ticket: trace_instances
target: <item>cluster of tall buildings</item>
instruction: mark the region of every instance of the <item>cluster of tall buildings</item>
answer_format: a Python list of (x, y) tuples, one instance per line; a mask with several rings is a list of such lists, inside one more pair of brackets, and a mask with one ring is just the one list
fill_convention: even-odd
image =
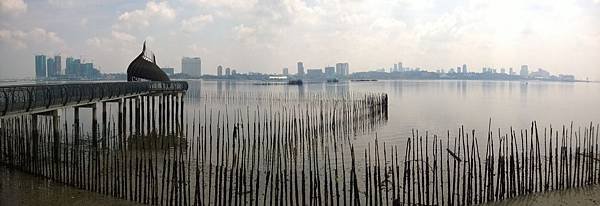
[(35, 58), (35, 75), (37, 79), (42, 79), (50, 77), (57, 77), (62, 74), (61, 73), (62, 67), (61, 61), (61, 57), (57, 55), (53, 59), (52, 57), (48, 57), (45, 55), (36, 55)]
[(60, 55), (57, 55), (53, 57), (48, 57), (45, 55), (35, 55), (35, 73), (36, 79), (57, 79), (61, 78), (76, 79), (96, 79), (101, 77), (100, 71), (94, 67), (93, 63), (89, 62), (85, 62), (80, 59), (72, 58), (74, 57), (67, 57), (65, 61), (65, 68), (63, 72), (62, 65), (62, 59)]
[[(296, 76), (300, 77), (313, 78), (327, 78), (344, 77), (349, 75), (349, 63), (338, 63), (334, 66), (328, 66), (322, 69), (321, 68), (309, 69), (305, 69), (303, 62), (297, 62), (297, 71)], [(290, 75), (288, 68), (283, 68), (282, 75)]]
[(195, 77), (201, 77), (202, 75), (201, 58), (199, 57), (183, 57), (181, 61), (181, 68), (182, 73)]
[(228, 76), (237, 75), (237, 71), (234, 69), (228, 68), (230, 67), (225, 68), (225, 73), (223, 73), (223, 66), (219, 65), (217, 68), (217, 76), (219, 77)]

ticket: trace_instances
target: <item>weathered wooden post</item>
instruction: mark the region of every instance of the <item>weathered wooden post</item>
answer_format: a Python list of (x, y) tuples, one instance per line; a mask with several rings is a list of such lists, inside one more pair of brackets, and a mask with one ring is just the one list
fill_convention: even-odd
[(102, 102), (102, 126), (103, 124), (102, 133), (103, 140), (102, 143), (102, 148), (106, 148), (107, 138), (107, 121), (106, 106), (106, 102)]
[(95, 103), (91, 105), (92, 113), (92, 144), (95, 149), (97, 147), (98, 129), (97, 112), (97, 108)]
[(53, 149), (53, 158), (58, 168), (58, 164), (60, 161), (60, 148), (59, 150), (60, 142), (59, 123), (60, 121), (58, 113), (58, 110), (54, 110), (53, 112), (52, 110), (52, 117), (53, 137), (53, 144), (54, 142)]
[(75, 144), (78, 145), (79, 143), (80, 134), (79, 127), (80, 122), (79, 119), (79, 107), (75, 107), (73, 108), (74, 110), (73, 114), (74, 116), (74, 124), (73, 122), (74, 128), (74, 134)]
[[(37, 167), (38, 164), (38, 143), (39, 139), (38, 122), (38, 116), (37, 114), (33, 114), (32, 113), (31, 118), (32, 140), (33, 141), (32, 148), (32, 160)], [(34, 170), (37, 170), (37, 168), (34, 168)]]

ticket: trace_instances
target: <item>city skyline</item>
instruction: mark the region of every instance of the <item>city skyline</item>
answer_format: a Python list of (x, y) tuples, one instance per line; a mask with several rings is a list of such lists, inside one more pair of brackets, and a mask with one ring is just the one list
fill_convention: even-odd
[[(284, 66), (295, 71), (297, 61), (305, 62), (305, 68), (324, 68), (332, 62), (350, 62), (353, 72), (366, 71), (396, 62), (400, 59), (406, 64), (429, 69), (445, 68), (467, 64), (471, 71), (492, 65), (496, 68), (517, 68), (525, 63), (533, 69), (542, 68), (552, 73), (573, 74), (582, 79), (600, 80), (600, 27), (600, 1), (514, 1), (492, 2), (401, 1), (319, 2), (290, 1), (282, 2), (245, 1), (119, 1), (90, 2), (56, 1), (32, 1), (10, 0), (0, 5), (0, 60), (6, 63), (0, 69), (3, 78), (19, 78), (34, 77), (34, 62), (30, 59), (37, 53), (92, 57), (104, 73), (121, 73), (135, 55), (140, 43), (147, 40), (158, 56), (157, 62), (162, 67), (171, 67), (179, 71), (180, 59), (185, 56), (198, 56), (202, 58), (202, 67), (212, 69), (225, 64), (239, 72), (255, 71), (265, 73), (279, 73)], [(56, 16), (46, 10), (57, 10)]]

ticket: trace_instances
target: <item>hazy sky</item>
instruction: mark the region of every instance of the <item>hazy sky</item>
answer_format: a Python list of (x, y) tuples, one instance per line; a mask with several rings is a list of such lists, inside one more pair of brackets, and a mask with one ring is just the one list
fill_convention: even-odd
[(433, 70), (467, 64), (472, 71), (481, 71), (481, 67), (508, 68), (528, 64), (531, 69), (543, 68), (553, 73), (572, 73), (582, 80), (587, 76), (596, 80), (600, 79), (600, 0), (553, 0), (543, 1), (521, 0), (467, 0), (463, 1), (441, 0), (194, 0), (159, 1), (109, 0), (95, 1), (65, 0), (0, 0), (0, 78), (32, 77), (34, 69), (34, 55), (38, 53), (67, 56), (81, 57), (95, 63), (104, 72), (124, 72), (132, 59), (139, 53), (143, 41), (147, 39), (160, 67), (173, 67), (179, 72), (181, 56), (198, 56), (202, 58), (203, 73), (215, 73), (217, 64), (235, 68), (239, 71), (280, 72), (282, 67), (289, 67), (295, 74), (296, 62), (302, 60), (307, 68), (320, 68), (340, 62), (349, 62), (351, 72), (392, 66), (396, 62), (402, 61), (407, 66)]

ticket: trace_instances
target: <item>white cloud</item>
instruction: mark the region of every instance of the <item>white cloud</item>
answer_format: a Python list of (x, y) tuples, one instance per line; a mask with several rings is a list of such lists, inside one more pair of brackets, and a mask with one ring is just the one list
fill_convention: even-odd
[(155, 22), (170, 21), (176, 18), (176, 12), (166, 1), (160, 2), (149, 1), (143, 10), (136, 10), (125, 12), (118, 17), (118, 21), (115, 27), (121, 29), (142, 28), (150, 26), (151, 22)]
[(135, 45), (137, 38), (129, 34), (124, 32), (112, 31), (110, 37), (95, 37), (89, 38), (86, 42), (88, 45), (106, 50), (113, 50), (116, 48), (123, 48), (126, 52), (126, 48), (130, 48), (128, 47), (131, 46)]
[(27, 11), (27, 4), (22, 0), (0, 0), (0, 13), (4, 13), (12, 15), (15, 15), (23, 13)]
[(239, 41), (243, 42), (244, 43), (256, 43), (256, 31), (258, 31), (254, 28), (243, 25), (245, 24), (241, 24), (239, 25), (234, 27), (233, 30), (233, 31), (235, 34), (234, 38)]
[(182, 20), (181, 27), (184, 32), (195, 32), (197, 31), (205, 25), (213, 22), (213, 18), (211, 14), (207, 15), (203, 15), (192, 17), (191, 18)]
[(48, 3), (53, 6), (59, 8), (73, 8), (76, 4), (77, 3), (73, 0), (48, 0)]
[(18, 49), (22, 49), (27, 48), (31, 45), (36, 46), (43, 45), (47, 45), (64, 46), (64, 40), (57, 35), (56, 33), (47, 31), (41, 28), (35, 28), (29, 31), (13, 30), (8, 30), (4, 29), (0, 30), (0, 42), (4, 44), (10, 45), (14, 48)]
[(234, 10), (240, 10), (245, 11), (253, 9), (256, 4), (257, 4), (258, 0), (193, 0), (191, 1), (201, 7), (206, 7), (206, 6), (210, 7), (223, 8)]

